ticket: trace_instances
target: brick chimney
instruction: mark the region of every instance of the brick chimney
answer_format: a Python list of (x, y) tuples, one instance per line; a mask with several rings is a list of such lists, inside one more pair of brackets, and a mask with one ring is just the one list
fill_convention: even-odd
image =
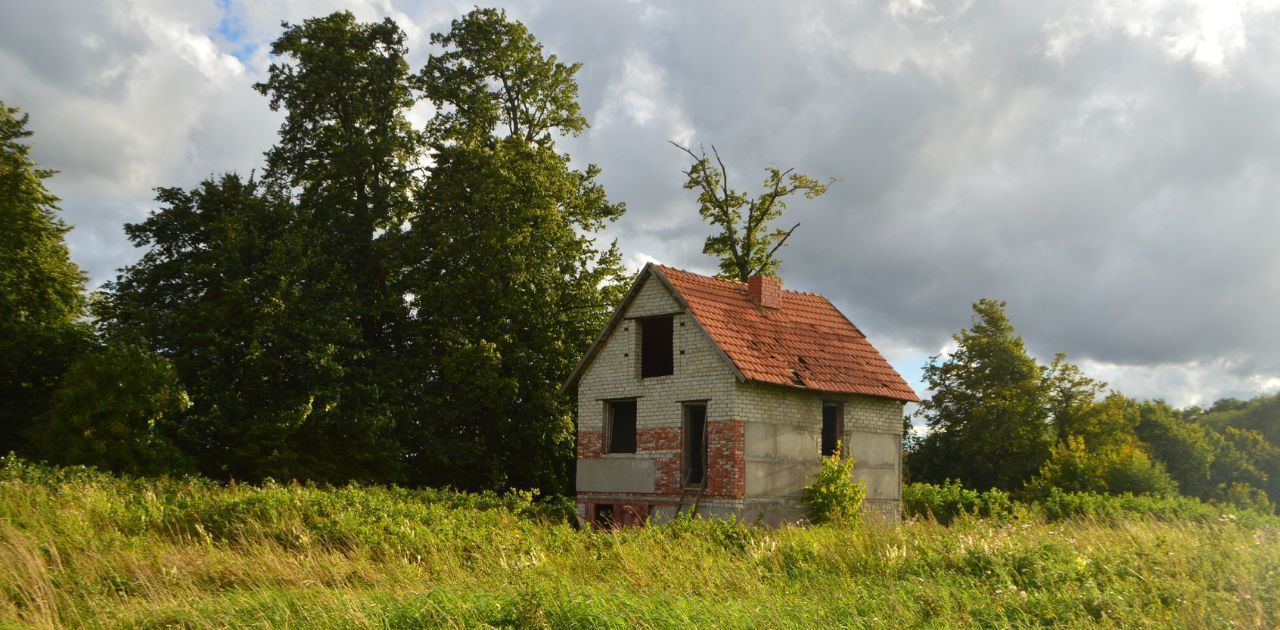
[(752, 300), (760, 307), (774, 309), (780, 308), (782, 288), (782, 280), (775, 276), (765, 276), (757, 274), (749, 278), (747, 284), (748, 292)]

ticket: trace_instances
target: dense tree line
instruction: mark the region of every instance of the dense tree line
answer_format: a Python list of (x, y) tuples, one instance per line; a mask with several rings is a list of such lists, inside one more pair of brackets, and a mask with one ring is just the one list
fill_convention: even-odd
[[(587, 128), (577, 102), (576, 65), (561, 62), (501, 11), (476, 9), (430, 40), (440, 49), (418, 73), (408, 67), (404, 32), (391, 20), (362, 24), (346, 11), (289, 25), (271, 47), (275, 62), (257, 88), (286, 117), (261, 175), (224, 174), (189, 188), (158, 188), (158, 209), (125, 231), (143, 253), (84, 308), (83, 275), (69, 262), (53, 200), (39, 182), (49, 175), (29, 161), (23, 122), (15, 110), (4, 109), (5, 237), (25, 240), (4, 245), (3, 330), (4, 386), (9, 388), (2, 447), (64, 463), (86, 463), (132, 472), (192, 471), (220, 478), (388, 481), (479, 488), (515, 486), (568, 490), (573, 450), (572, 405), (558, 387), (601, 328), (625, 281), (616, 246), (596, 244), (600, 229), (625, 211), (596, 183), (597, 167), (574, 168), (554, 140)], [(406, 113), (425, 99), (437, 113), (423, 129), (410, 125)]]
[(955, 351), (931, 358), (923, 373), (932, 395), (917, 410), (929, 429), (922, 436), (907, 432), (908, 474), (912, 480), (940, 483), (950, 479), (980, 490), (994, 488), (1036, 495), (1056, 490), (1113, 493), (1158, 494), (1175, 493), (1273, 510), (1272, 498), (1280, 497), (1280, 394), (1247, 400), (1224, 399), (1207, 408), (1177, 409), (1162, 401), (1136, 401), (1083, 374), (1061, 354), (1045, 366), (1030, 356), (1006, 315), (1004, 302), (983, 299), (975, 303), (972, 326), (954, 335)]

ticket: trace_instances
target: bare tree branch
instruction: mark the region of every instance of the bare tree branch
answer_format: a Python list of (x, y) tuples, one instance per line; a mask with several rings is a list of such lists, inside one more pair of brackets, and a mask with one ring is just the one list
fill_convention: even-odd
[(800, 225), (799, 221), (789, 230), (782, 235), (780, 239), (768, 253), (760, 267), (753, 272), (760, 272), (773, 258), (774, 253), (782, 246), (790, 236)]

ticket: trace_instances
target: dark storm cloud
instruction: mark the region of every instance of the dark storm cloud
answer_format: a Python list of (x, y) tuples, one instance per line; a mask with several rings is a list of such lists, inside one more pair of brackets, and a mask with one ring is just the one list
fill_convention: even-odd
[[(507, 8), (563, 59), (583, 62), (581, 103), (593, 127), (564, 145), (577, 161), (601, 164), (610, 197), (628, 203), (629, 213), (609, 230), (633, 265), (653, 259), (705, 272), (715, 267), (699, 250), (707, 231), (682, 185), (685, 160), (667, 141), (717, 146), (728, 161), (734, 185), (754, 190), (769, 163), (839, 181), (824, 198), (796, 201), (785, 219), (803, 222), (783, 256), (786, 285), (827, 294), (908, 374), (968, 322), (969, 303), (980, 297), (1006, 298), (1014, 324), (1041, 357), (1063, 350), (1126, 392), (1187, 402), (1280, 389), (1280, 215), (1273, 207), (1280, 191), (1280, 125), (1272, 121), (1280, 98), (1280, 14), (1271, 6), (1222, 2), (938, 2), (900, 0), (885, 3), (661, 2), (517, 2)], [(326, 13), (339, 3), (284, 2), (199, 5), (182, 13), (162, 3), (26, 3), (6, 9), (0, 28), (0, 96), (32, 112), (41, 163), (64, 170), (53, 188), (65, 197), (75, 257), (99, 279), (133, 258), (118, 226), (146, 214), (151, 185), (190, 185), (208, 173), (254, 168), (279, 121), (249, 86), (266, 68), (265, 44), (278, 32), (278, 22)], [(426, 60), (428, 33), (445, 28), (468, 4), (369, 2), (346, 4), (363, 19), (391, 15), (407, 29), (414, 67)], [(63, 25), (39, 35), (18, 23)]]

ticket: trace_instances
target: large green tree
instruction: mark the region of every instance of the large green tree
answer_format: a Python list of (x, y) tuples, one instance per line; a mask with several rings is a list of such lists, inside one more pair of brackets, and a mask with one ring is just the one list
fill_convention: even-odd
[(205, 181), (191, 190), (163, 187), (156, 196), (161, 207), (142, 222), (125, 226), (132, 243), (146, 251), (138, 262), (125, 268), (95, 307), (106, 339), (141, 340), (173, 363), (192, 404), (183, 413), (176, 431), (178, 443), (206, 475), (244, 479), (304, 477), (340, 479), (360, 470), (363, 459), (336, 462), (325, 452), (310, 452), (309, 435), (318, 430), (316, 417), (334, 406), (343, 371), (327, 318), (317, 316), (302, 295), (308, 283), (308, 232), (296, 229), (297, 209), (285, 192), (232, 174)]
[(1006, 302), (984, 299), (974, 303), (973, 325), (953, 336), (956, 347), (947, 357), (934, 356), (924, 368), (923, 378), (933, 395), (921, 404), (919, 414), (926, 420), (930, 430), (911, 456), (913, 480), (938, 482), (951, 477), (973, 488), (1018, 489), (1040, 469), (1055, 442), (1055, 432), (1050, 421), (1045, 371), (1028, 353), (1005, 314)]
[(326, 402), (301, 435), (305, 452), (321, 461), (340, 462), (361, 477), (387, 478), (395, 475), (399, 460), (393, 433), (396, 417), (409, 403), (402, 363), (408, 306), (395, 281), (404, 263), (401, 230), (408, 217), (422, 159), (422, 134), (414, 130), (405, 115), (417, 100), (405, 56), (404, 33), (391, 19), (360, 24), (350, 12), (340, 12), (288, 26), (271, 48), (278, 61), (270, 66), (268, 79), (254, 87), (270, 98), (271, 108), (287, 111), (277, 144), (267, 154), (267, 178), (296, 192), (297, 222), (292, 229), (306, 238), (296, 256), (304, 264), (298, 300), (326, 333), (320, 350), (333, 352), (340, 377), (322, 394)]
[(787, 206), (787, 198), (798, 193), (811, 200), (825, 193), (830, 182), (825, 183), (789, 168), (767, 167), (762, 192), (754, 196), (730, 187), (728, 170), (714, 146), (710, 157), (704, 150), (698, 153), (673, 142), (675, 146), (687, 154), (693, 161), (686, 173), (685, 189), (698, 191), (699, 214), (719, 232), (706, 238), (703, 252), (720, 258), (720, 276), (745, 282), (752, 274), (776, 275), (780, 262), (776, 254), (800, 223), (785, 230), (771, 223), (781, 217)]
[(28, 452), (26, 434), (36, 417), (45, 411), (60, 377), (87, 345), (87, 327), (82, 323), (85, 275), (70, 259), (64, 238), (69, 228), (58, 216), (58, 199), (45, 188), (44, 181), (54, 172), (39, 168), (31, 158), (26, 115), (0, 101), (0, 402), (0, 454), (11, 451)]
[(408, 239), (412, 255), (403, 286), (414, 306), (412, 355), (424, 405), (402, 426), (416, 480), (472, 487), (535, 486), (550, 490), (567, 490), (573, 450), (572, 403), (558, 388), (594, 338), (620, 294), (622, 268), (615, 245), (599, 246), (595, 234), (624, 211), (623, 205), (610, 202), (597, 180), (598, 168), (573, 169), (568, 155), (556, 153), (555, 137), (580, 133), (588, 125), (577, 104), (576, 64), (566, 64), (548, 54), (524, 26), (497, 10), (477, 8), (431, 39), (444, 51), (431, 57), (419, 78), (425, 95), (439, 112), (428, 126), (433, 165), (412, 217)]

